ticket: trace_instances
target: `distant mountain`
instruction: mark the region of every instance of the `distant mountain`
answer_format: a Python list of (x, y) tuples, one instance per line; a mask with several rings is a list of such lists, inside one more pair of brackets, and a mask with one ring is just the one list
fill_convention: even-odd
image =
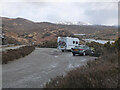
[(74, 22), (70, 21), (72, 22), (68, 21), (70, 22), (66, 21), (64, 22), (58, 22), (54, 23), (57, 24), (68, 25), (93, 25), (91, 24), (86, 22), (78, 21), (72, 21)]
[[(27, 44), (31, 43), (40, 44), (45, 42), (46, 41), (56, 41), (58, 36), (62, 36), (79, 37), (80, 39), (82, 38), (86, 38), (103, 39), (116, 39), (118, 32), (117, 27), (111, 26), (93, 25), (88, 24), (90, 23), (76, 22), (69, 22), (62, 24), (46, 22), (33, 22), (29, 20), (21, 18), (12, 18), (0, 17), (0, 18), (2, 21), (2, 30), (6, 37), (11, 39), (8, 40), (13, 40), (14, 38), (14, 42), (16, 41), (21, 43), (23, 44)], [(86, 35), (82, 35), (74, 36), (74, 34), (84, 34)]]
[(103, 26), (113, 26), (117, 27), (119, 25), (113, 24), (100, 24)]

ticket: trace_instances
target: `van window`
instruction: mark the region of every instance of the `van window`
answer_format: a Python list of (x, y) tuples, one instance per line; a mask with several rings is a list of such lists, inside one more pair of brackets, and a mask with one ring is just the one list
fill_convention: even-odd
[(78, 44), (78, 41), (76, 41), (76, 44)]
[(75, 41), (73, 41), (73, 44), (75, 44)]

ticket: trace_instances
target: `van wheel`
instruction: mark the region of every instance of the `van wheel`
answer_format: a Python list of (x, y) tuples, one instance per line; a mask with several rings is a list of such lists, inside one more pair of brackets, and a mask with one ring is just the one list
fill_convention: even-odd
[(73, 56), (75, 56), (75, 53), (73, 53)]
[(64, 52), (64, 50), (61, 51)]
[(83, 56), (87, 55), (85, 54), (87, 53), (83, 52)]

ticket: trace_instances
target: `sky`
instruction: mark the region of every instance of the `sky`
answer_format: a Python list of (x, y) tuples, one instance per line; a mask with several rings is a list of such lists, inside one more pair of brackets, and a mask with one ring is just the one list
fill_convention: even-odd
[(0, 16), (4, 17), (15, 18), (19, 17), (23, 18), (28, 19), (35, 22), (48, 22), (71, 21), (80, 21), (87, 22), (93, 24), (111, 25), (117, 25), (118, 23), (118, 2), (119, 0), (84, 0), (85, 1), (81, 0), (61, 0), (41, 0), (3, 0), (1, 4), (0, 5), (1, 6), (0, 11)]

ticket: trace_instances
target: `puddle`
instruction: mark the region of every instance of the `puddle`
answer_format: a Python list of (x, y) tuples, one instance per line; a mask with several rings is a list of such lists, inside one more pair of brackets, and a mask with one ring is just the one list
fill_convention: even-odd
[(59, 56), (54, 56), (56, 58)]
[(69, 64), (68, 67), (67, 71), (68, 70), (73, 69), (81, 66), (81, 64)]

